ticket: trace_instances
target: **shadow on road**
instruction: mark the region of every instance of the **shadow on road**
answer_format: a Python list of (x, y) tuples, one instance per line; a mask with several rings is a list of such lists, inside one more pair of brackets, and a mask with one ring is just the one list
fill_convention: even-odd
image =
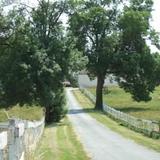
[(94, 112), (95, 110), (91, 108), (87, 108), (85, 109), (70, 109), (68, 112), (68, 114), (75, 114), (88, 113)]

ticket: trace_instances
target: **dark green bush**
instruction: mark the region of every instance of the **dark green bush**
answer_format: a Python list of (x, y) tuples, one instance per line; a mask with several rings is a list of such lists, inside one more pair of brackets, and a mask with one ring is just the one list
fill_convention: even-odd
[(160, 133), (154, 132), (152, 132), (151, 135), (152, 138), (155, 139), (159, 139), (160, 137)]

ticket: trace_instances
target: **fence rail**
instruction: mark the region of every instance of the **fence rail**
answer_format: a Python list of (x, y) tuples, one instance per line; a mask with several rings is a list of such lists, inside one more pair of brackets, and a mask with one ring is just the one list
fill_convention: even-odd
[[(155, 138), (160, 138), (160, 122), (147, 120), (143, 119), (140, 119), (127, 114), (117, 110), (105, 104), (103, 106), (104, 113), (105, 112), (111, 117), (116, 120), (120, 121), (123, 125), (127, 126), (132, 129), (139, 132), (143, 133), (148, 136)], [(80, 90), (94, 103), (96, 102), (96, 99), (94, 95), (86, 89), (84, 89), (84, 88)]]
[(30, 152), (32, 152), (36, 147), (42, 135), (44, 127), (45, 121), (44, 123), (44, 118), (40, 121), (34, 121), (32, 122), (23, 120), (15, 119), (11, 119), (10, 118), (9, 123), (6, 123), (0, 124), (0, 160), (25, 160)]

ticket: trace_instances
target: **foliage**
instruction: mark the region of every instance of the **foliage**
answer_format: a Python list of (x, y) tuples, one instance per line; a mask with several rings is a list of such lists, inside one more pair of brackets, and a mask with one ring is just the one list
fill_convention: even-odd
[[(100, 1), (82, 1), (78, 3), (71, 1), (71, 9), (69, 22), (70, 26), (70, 29), (76, 40), (76, 48), (80, 51), (82, 51), (84, 55), (88, 57), (87, 69), (89, 73), (92, 77), (97, 77), (96, 104), (96, 109), (102, 109), (102, 90), (104, 82), (105, 77), (109, 74), (114, 74), (117, 78), (117, 80), (122, 88), (126, 91), (131, 93), (133, 98), (137, 101), (148, 101), (151, 99), (150, 94), (154, 89), (156, 85), (156, 78), (154, 73), (156, 66), (154, 58), (151, 54), (149, 48), (146, 43), (146, 37), (149, 36), (150, 27), (149, 22), (151, 15), (152, 7), (153, 3), (152, 0), (140, 0), (142, 1), (134, 0), (130, 0), (127, 5), (121, 1)], [(123, 8), (119, 6), (122, 4)], [(77, 8), (73, 8), (74, 5)]]
[(118, 77), (120, 77), (119, 82), (120, 86), (124, 88), (125, 90), (126, 91), (131, 93), (133, 97), (136, 101), (147, 101), (151, 99), (150, 94), (154, 89), (155, 87), (154, 71), (155, 67), (155, 62), (153, 56), (151, 55), (149, 47), (147, 46), (145, 37), (148, 35), (148, 29), (150, 28), (149, 24), (150, 12), (149, 13), (151, 6), (152, 8), (152, 3), (145, 2), (143, 3), (143, 7), (140, 7), (139, 3), (135, 1), (133, 2), (135, 3), (132, 2), (130, 7), (129, 7), (125, 9), (123, 14), (120, 18), (119, 23), (119, 27), (121, 31), (121, 36), (120, 49), (118, 53), (116, 58), (117, 58), (118, 63), (115, 69)]
[(65, 60), (68, 59), (68, 54), (65, 47), (65, 40), (63, 34), (63, 30), (62, 23), (60, 19), (61, 14), (64, 12), (65, 4), (62, 2), (55, 2), (51, 3), (43, 0), (39, 2), (39, 7), (35, 10), (32, 11), (32, 24), (31, 29), (34, 36), (35, 43), (37, 44), (39, 50), (41, 51), (40, 54), (37, 54), (38, 58), (40, 59), (38, 63), (33, 63), (35, 64), (34, 68), (37, 68), (38, 76), (36, 79), (38, 83), (37, 87), (37, 91), (39, 99), (41, 104), (46, 107), (46, 118), (47, 122), (53, 121), (59, 121), (63, 113), (65, 101), (64, 95), (63, 84), (68, 62)]
[(0, 3), (1, 6), (4, 7), (10, 5), (16, 1), (14, 0), (1, 0)]
[[(156, 64), (155, 67), (156, 65), (154, 73), (155, 74), (154, 78), (155, 77), (156, 84), (157, 86), (160, 85), (160, 73), (159, 75), (160, 71), (160, 54), (158, 53), (156, 53), (152, 56), (154, 56), (154, 59)], [(160, 43), (159, 42), (159, 44), (160, 44)]]
[(30, 10), (26, 8), (19, 8), (10, 12), (7, 16), (0, 15), (0, 45), (2, 48), (0, 51), (0, 97), (1, 103), (7, 107), (14, 105), (18, 103), (22, 105), (26, 103), (31, 104), (37, 103), (46, 108), (46, 122), (59, 121), (63, 117), (66, 112), (64, 108), (65, 102), (65, 98), (63, 86), (63, 82), (69, 71), (69, 66), (72, 66), (72, 59), (75, 55), (72, 54), (68, 48), (66, 39), (64, 35), (62, 23), (60, 18), (65, 8), (65, 3), (62, 1), (48, 2), (50, 1), (40, 0), (37, 8)]
[(157, 32), (153, 29), (151, 29), (150, 32), (149, 38), (151, 41), (153, 46), (154, 44), (157, 48), (158, 49), (160, 50), (160, 39), (159, 32)]
[(88, 61), (88, 60), (87, 56), (83, 56), (83, 53), (76, 48), (75, 45), (75, 40), (72, 34), (68, 31), (67, 36), (68, 38), (66, 40), (67, 51), (69, 53), (68, 56), (68, 60), (67, 58), (68, 64), (67, 69), (66, 79), (69, 80), (73, 87), (77, 87), (78, 85), (78, 72), (84, 69), (85, 69), (86, 65)]
[[(28, 43), (29, 43), (23, 33), (27, 32), (27, 30), (24, 18), (19, 16), (20, 15), (15, 13), (17, 12), (13, 12), (5, 19), (8, 19), (8, 27), (3, 29), (1, 33), (1, 38), (4, 39), (1, 44), (2, 48), (0, 55), (0, 66), (1, 86), (1, 95), (2, 100), (8, 104), (16, 104), (16, 99), (18, 99), (23, 102), (24, 101), (23, 96), (25, 96), (25, 99), (28, 100), (32, 97), (31, 96), (28, 92), (29, 89), (30, 91), (30, 83), (26, 83), (24, 82), (28, 81), (27, 76), (29, 68), (28, 64), (23, 63), (26, 56), (28, 56), (27, 55), (31, 48), (31, 43), (29, 47)], [(26, 62), (28, 59), (25, 60)], [(23, 40), (26, 39), (26, 41)], [(20, 86), (22, 87), (17, 87)]]
[[(76, 85), (76, 78), (77, 72), (86, 66), (88, 73), (91, 77), (97, 77), (98, 81), (96, 96), (97, 94), (96, 109), (102, 109), (102, 94), (105, 77), (109, 74), (115, 74), (120, 85), (126, 91), (131, 93), (133, 98), (137, 101), (147, 101), (151, 99), (150, 94), (159, 83), (159, 74), (154, 74), (159, 72), (159, 58), (150, 54), (150, 50), (146, 43), (146, 37), (150, 36), (150, 38), (156, 39), (155, 33), (151, 31), (149, 23), (153, 3), (152, 0), (130, 0), (127, 5), (120, 0), (116, 1), (112, 0), (97, 0), (73, 1), (75, 0), (49, 2), (51, 1), (40, 0), (37, 8), (29, 9), (25, 7), (14, 10), (4, 16), (0, 10), (0, 14), (0, 101), (2, 105), (9, 107), (18, 103), (22, 105), (26, 103), (31, 104), (39, 104), (46, 108), (46, 121), (59, 121), (64, 114), (64, 109), (65, 99), (63, 85), (63, 81), (67, 79), (71, 81)], [(66, 12), (69, 16), (69, 26), (66, 33), (62, 24), (61, 16)], [(118, 6), (123, 5), (123, 8)]]
[(88, 60), (87, 69), (90, 75), (93, 77), (97, 76), (98, 80), (97, 91), (97, 101), (96, 108), (102, 108), (102, 90), (106, 74), (111, 72), (110, 68), (111, 60), (113, 55), (116, 50), (117, 41), (118, 41), (116, 28), (117, 24), (116, 21), (118, 14), (117, 7), (117, 3), (119, 2), (113, 3), (110, 1), (86, 1), (79, 3), (77, 5), (77, 10), (73, 10), (70, 15), (70, 21), (69, 19), (70, 29), (76, 40), (76, 46), (78, 50), (82, 51), (84, 55), (88, 57)]

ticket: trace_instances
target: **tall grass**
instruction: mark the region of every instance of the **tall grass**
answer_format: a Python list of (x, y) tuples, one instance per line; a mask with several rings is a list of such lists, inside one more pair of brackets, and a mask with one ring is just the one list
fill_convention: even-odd
[[(107, 92), (105, 88), (104, 91), (104, 95), (103, 93), (104, 103), (105, 103), (114, 108), (123, 112), (127, 113), (136, 117), (145, 119), (152, 120), (160, 121), (160, 87), (157, 87), (153, 93), (151, 94), (152, 98), (152, 100), (148, 102), (138, 102), (134, 101), (129, 93), (127, 93), (122, 89), (117, 86), (108, 86)], [(91, 93), (95, 95), (95, 88), (88, 88), (88, 89)]]
[(41, 141), (37, 149), (35, 156), (36, 158), (38, 155), (42, 155), (41, 160), (84, 160), (89, 160), (89, 158), (83, 149), (82, 145), (81, 144), (77, 138), (70, 123), (67, 118), (65, 118), (59, 123), (50, 125), (45, 127), (44, 133)]
[(26, 105), (20, 106), (18, 103), (17, 105), (10, 108), (6, 110), (7, 109), (2, 109), (1, 107), (0, 112), (0, 122), (3, 122), (8, 121), (8, 118), (17, 118), (27, 120), (31, 120), (29, 121), (36, 120), (40, 120), (43, 116), (44, 115), (43, 108), (39, 106), (30, 106)]

